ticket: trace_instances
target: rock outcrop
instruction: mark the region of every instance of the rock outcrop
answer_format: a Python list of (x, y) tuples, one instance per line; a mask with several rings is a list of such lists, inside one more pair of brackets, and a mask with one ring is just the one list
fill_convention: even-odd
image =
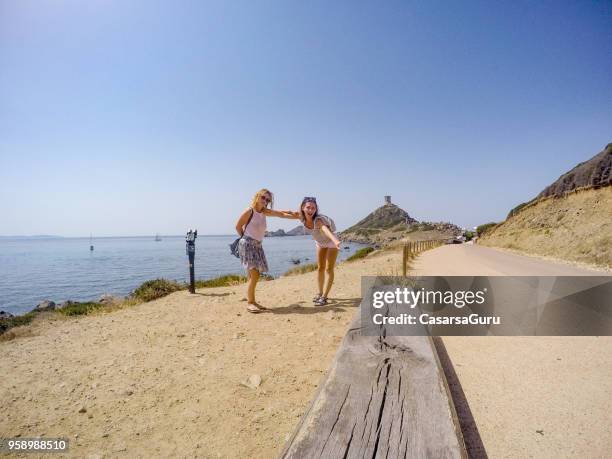
[(606, 148), (590, 159), (577, 165), (569, 171), (562, 175), (553, 183), (545, 188), (536, 198), (537, 199), (551, 196), (560, 197), (567, 193), (576, 189), (585, 188), (597, 188), (612, 185), (612, 142)]

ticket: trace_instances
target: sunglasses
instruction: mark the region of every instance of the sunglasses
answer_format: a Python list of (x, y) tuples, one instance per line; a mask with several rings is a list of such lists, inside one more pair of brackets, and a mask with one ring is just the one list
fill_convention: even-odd
[(314, 197), (305, 197), (304, 196), (303, 203), (312, 202), (316, 204), (316, 198)]
[(264, 201), (268, 203), (271, 202), (271, 199), (266, 196), (263, 195), (259, 197), (264, 200)]

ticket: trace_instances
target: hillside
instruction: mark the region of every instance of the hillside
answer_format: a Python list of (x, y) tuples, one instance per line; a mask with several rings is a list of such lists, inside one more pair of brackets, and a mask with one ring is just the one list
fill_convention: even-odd
[(448, 223), (438, 223), (420, 222), (413, 218), (404, 210), (390, 202), (390, 197), (386, 197), (386, 203), (372, 212), (363, 219), (340, 234), (342, 240), (347, 241), (378, 245), (384, 245), (399, 240), (418, 240), (449, 239), (461, 233), (461, 229), (455, 225)]
[(569, 171), (561, 176), (553, 183), (544, 189), (536, 198), (538, 199), (551, 196), (558, 197), (562, 196), (568, 192), (581, 188), (602, 187), (607, 186), (612, 184), (612, 143), (606, 146), (606, 148), (589, 160), (579, 164)]
[(479, 240), (480, 244), (489, 246), (513, 249), (527, 253), (586, 263), (606, 268), (612, 268), (612, 191), (611, 183), (612, 155), (612, 144), (608, 144), (606, 148), (589, 160), (579, 164), (543, 190), (536, 198), (513, 209), (505, 221), (486, 232)]

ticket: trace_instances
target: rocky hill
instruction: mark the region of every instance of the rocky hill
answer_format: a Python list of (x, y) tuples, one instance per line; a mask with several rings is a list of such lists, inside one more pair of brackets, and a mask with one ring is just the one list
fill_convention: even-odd
[(387, 203), (374, 211), (356, 224), (347, 229), (344, 233), (354, 232), (363, 229), (387, 229), (399, 224), (403, 224), (407, 225), (413, 223), (417, 223), (416, 219), (410, 217), (408, 213), (396, 205), (391, 203)]
[(612, 185), (611, 179), (612, 157), (612, 144), (608, 144), (605, 149), (586, 162), (580, 163), (543, 190), (536, 198), (513, 209), (505, 221), (493, 227), (480, 237), (479, 244), (512, 249), (526, 253), (553, 257), (570, 261), (581, 262), (606, 268), (612, 268)]
[(372, 212), (363, 219), (340, 234), (342, 240), (346, 241), (377, 245), (384, 245), (400, 240), (424, 240), (452, 238), (456, 235), (461, 233), (461, 229), (455, 225), (443, 222), (439, 223), (420, 222), (413, 218), (404, 210), (390, 202), (390, 197), (385, 197), (385, 204)]
[(595, 188), (612, 185), (612, 142), (606, 148), (589, 160), (579, 164), (569, 171), (561, 176), (553, 183), (545, 188), (536, 198), (537, 199), (551, 196), (560, 197), (567, 193), (580, 188)]
[(265, 237), (275, 237), (292, 236), (307, 235), (311, 233), (303, 225), (299, 225), (294, 228), (288, 231), (281, 229), (274, 231), (266, 231)]

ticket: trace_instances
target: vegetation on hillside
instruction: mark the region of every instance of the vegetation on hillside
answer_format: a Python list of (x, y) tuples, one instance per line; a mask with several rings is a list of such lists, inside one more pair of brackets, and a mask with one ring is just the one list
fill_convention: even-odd
[(544, 199), (527, 207), (504, 222), (485, 232), (479, 239), (479, 244), (512, 249), (529, 254), (548, 256), (560, 259), (585, 263), (612, 269), (612, 221), (609, 216), (612, 208), (612, 186), (604, 188), (587, 190), (567, 195), (563, 198)]
[(348, 257), (346, 261), (351, 262), (349, 261), (353, 261), (367, 257), (367, 256), (375, 250), (373, 247), (366, 247), (356, 251), (352, 256)]
[(476, 228), (476, 232), (479, 237), (483, 236), (486, 232), (490, 231), (498, 225), (498, 223), (494, 222), (490, 222), (485, 224), (480, 225)]

